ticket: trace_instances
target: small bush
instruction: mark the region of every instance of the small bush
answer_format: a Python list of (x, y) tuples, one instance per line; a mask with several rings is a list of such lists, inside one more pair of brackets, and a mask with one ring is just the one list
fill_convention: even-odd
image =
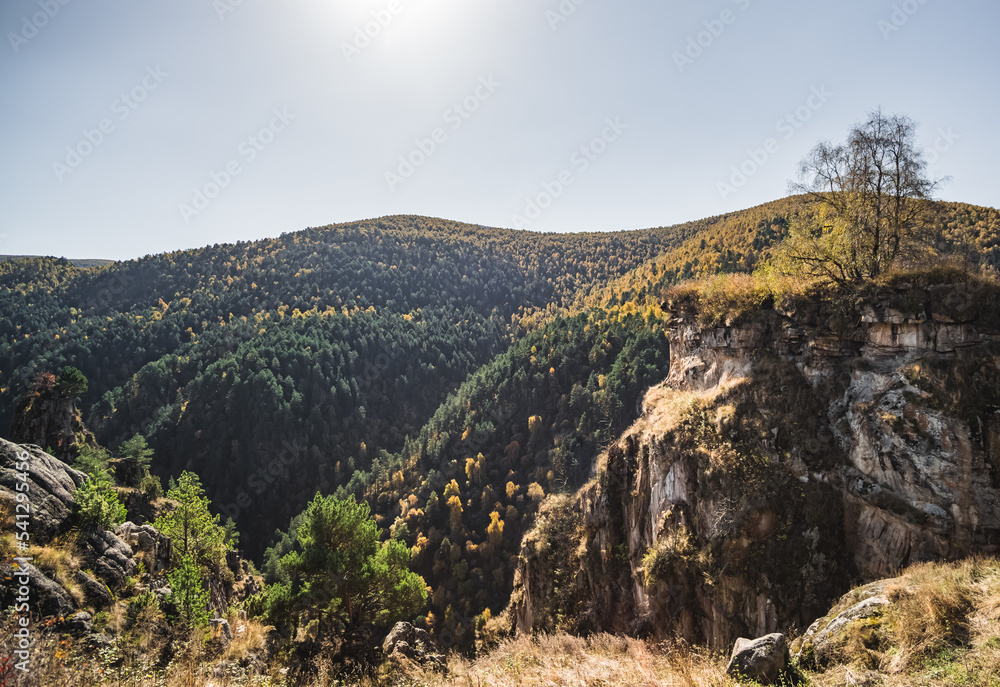
[(665, 581), (685, 573), (695, 552), (695, 548), (690, 533), (686, 527), (681, 526), (659, 538), (655, 547), (649, 549), (643, 559), (644, 572), (646, 584), (651, 586), (660, 581)]
[(159, 606), (157, 597), (153, 591), (148, 589), (137, 595), (129, 601), (126, 613), (130, 623), (134, 623), (147, 608), (158, 608)]
[(78, 444), (78, 455), (73, 465), (74, 468), (83, 472), (92, 478), (109, 480), (109, 460), (110, 456), (106, 450), (100, 447), (93, 447), (86, 444)]
[(100, 611), (93, 616), (93, 628), (95, 633), (102, 633), (108, 626), (111, 620), (111, 615), (106, 611)]
[(139, 488), (146, 497), (150, 501), (163, 497), (163, 492), (162, 481), (157, 475), (148, 474), (140, 480)]
[(76, 491), (74, 508), (80, 528), (94, 528), (108, 530), (125, 521), (127, 514), (127, 510), (112, 487), (110, 483), (99, 479), (90, 478)]

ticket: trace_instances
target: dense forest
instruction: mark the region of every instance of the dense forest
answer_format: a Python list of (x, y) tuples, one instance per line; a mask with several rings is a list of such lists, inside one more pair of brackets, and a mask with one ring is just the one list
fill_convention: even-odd
[(166, 477), (188, 468), (199, 471), (213, 500), (239, 520), (247, 552), (259, 556), (276, 526), (284, 526), (315, 492), (366, 479), (374, 456), (400, 450), (407, 435), (415, 434), (466, 377), (509, 347), (522, 318), (553, 303), (565, 307), (579, 289), (624, 275), (661, 252), (662, 241), (655, 232), (564, 235), (542, 235), (404, 217), (305, 230), (271, 240), (222, 245), (83, 270), (62, 259), (37, 258), (0, 263), (0, 425), (9, 428), (18, 399), (30, 388), (35, 373), (75, 366), (91, 381), (81, 401), (86, 421), (104, 445), (113, 446), (140, 432), (157, 452), (153, 470)]
[[(796, 224), (816, 212), (802, 197), (794, 197), (724, 216), (646, 231), (556, 235), (488, 228), (426, 218), (395, 217), (310, 229), (267, 240), (221, 245), (84, 268), (64, 259), (38, 258), (0, 261), (0, 428), (10, 427), (16, 406), (41, 372), (57, 372), (69, 365), (82, 371), (89, 383), (80, 400), (84, 420), (104, 446), (117, 446), (140, 434), (154, 451), (151, 472), (166, 478), (190, 469), (198, 473), (217, 513), (237, 521), (243, 551), (260, 562), (270, 582), (288, 581), (279, 559), (294, 548), (296, 517), (317, 492), (367, 500), (380, 526), (410, 549), (413, 567), (431, 582), (427, 626), (463, 635), (506, 603), (519, 542), (544, 496), (586, 481), (603, 446), (636, 418), (642, 392), (665, 376), (669, 358), (660, 308), (664, 288), (690, 278), (756, 269)], [(990, 270), (1000, 266), (1000, 212), (956, 203), (927, 203), (937, 250), (960, 255)]]

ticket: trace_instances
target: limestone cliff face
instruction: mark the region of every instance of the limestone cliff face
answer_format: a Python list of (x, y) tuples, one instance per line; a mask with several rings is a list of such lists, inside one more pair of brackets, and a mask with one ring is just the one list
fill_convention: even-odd
[(783, 308), (770, 308), (729, 326), (705, 327), (690, 303), (672, 303), (670, 376), (645, 397), (643, 417), (598, 460), (597, 477), (577, 494), (547, 503), (534, 530), (525, 538), (511, 608), (519, 630), (564, 628), (673, 634), (726, 649), (737, 636), (757, 636), (810, 624), (853, 582), (881, 579), (912, 563), (998, 551), (1000, 541), (1000, 333), (980, 291), (954, 284), (928, 287), (898, 286), (846, 311), (818, 298)]
[(22, 399), (16, 411), (14, 422), (9, 434), (10, 441), (19, 444), (29, 444), (48, 450), (57, 458), (71, 464), (76, 456), (75, 445), (86, 444), (92, 447), (97, 445), (94, 435), (85, 427), (74, 398), (63, 395), (52, 384), (46, 385), (40, 384)]

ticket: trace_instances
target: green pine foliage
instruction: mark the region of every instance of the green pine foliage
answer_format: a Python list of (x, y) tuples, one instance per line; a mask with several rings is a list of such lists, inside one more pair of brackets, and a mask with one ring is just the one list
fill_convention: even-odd
[(91, 446), (87, 444), (79, 444), (78, 455), (73, 465), (74, 468), (92, 477), (106, 480), (110, 479), (109, 474), (109, 466), (110, 456), (107, 450), (99, 446)]
[(226, 551), (226, 531), (219, 521), (219, 515), (210, 512), (209, 503), (198, 476), (192, 472), (184, 471), (177, 480), (173, 481), (166, 497), (175, 503), (174, 507), (156, 519), (154, 526), (158, 531), (171, 538), (174, 564), (183, 565), (185, 559), (190, 559), (202, 570), (218, 570), (222, 564)]
[(170, 593), (166, 598), (167, 602), (172, 605), (175, 610), (175, 617), (190, 628), (207, 625), (209, 620), (208, 606), (210, 597), (209, 591), (205, 586), (201, 569), (194, 555), (190, 554), (184, 554), (175, 569), (168, 574)]
[[(688, 279), (735, 272), (741, 280), (707, 282), (699, 296), (720, 325), (765, 304), (749, 274), (769, 259), (795, 222), (811, 219), (815, 208), (795, 197), (736, 213), (649, 231), (554, 235), (486, 228), (424, 218), (394, 217), (300, 231), (269, 240), (219, 245), (86, 269), (48, 258), (0, 262), (0, 425), (9, 426), (15, 407), (37, 372), (77, 368), (89, 384), (70, 383), (102, 445), (119, 446), (125, 462), (142, 463), (143, 470), (117, 472), (151, 495), (163, 490), (144, 477), (146, 464), (156, 476), (182, 475), (167, 494), (178, 505), (155, 523), (172, 537), (181, 567), (186, 553), (203, 574), (237, 541), (255, 559), (271, 544), (261, 566), (271, 586), (261, 604), (272, 618), (311, 613), (306, 594), (327, 576), (315, 563), (323, 549), (306, 520), (325, 511), (310, 500), (316, 492), (368, 505), (376, 535), (366, 575), (405, 569), (404, 562), (430, 583), (428, 624), (440, 632), (472, 633), (477, 615), (506, 605), (520, 542), (546, 495), (570, 491), (585, 482), (600, 451), (637, 417), (643, 392), (666, 376), (669, 359), (662, 304), (666, 287)], [(1000, 267), (1000, 212), (961, 204), (927, 203), (939, 253), (959, 253), (968, 264)], [(331, 598), (321, 605), (330, 628), (358, 621), (354, 606)], [(108, 472), (108, 455), (84, 450), (78, 464), (93, 476)], [(406, 608), (416, 585), (393, 586), (384, 578), (382, 596)], [(365, 610), (369, 622), (389, 617)]]
[(425, 582), (416, 574), (409, 571), (409, 547), (393, 538), (380, 543), (380, 534), (367, 504), (321, 496), (317, 494), (301, 516), (294, 549), (283, 556), (277, 564), (284, 578), (290, 580), (290, 584), (275, 583), (268, 591), (265, 607), (271, 619), (284, 623), (288, 621), (288, 613), (319, 614), (320, 630), (338, 633), (359, 625), (376, 624), (388, 627), (400, 620), (410, 619), (425, 607), (427, 596)]
[(157, 453), (151, 469), (162, 477), (196, 468), (214, 502), (240, 523), (249, 555), (259, 555), (273, 530), (301, 510), (318, 487), (327, 494), (365, 474), (380, 451), (398, 452), (406, 436), (416, 433), (466, 376), (507, 348), (522, 322), (569, 304), (574, 294), (629, 272), (660, 252), (663, 240), (653, 231), (606, 234), (542, 235), (415, 217), (389, 218), (311, 229), (268, 240), (214, 246), (82, 270), (60, 260), (37, 259), (0, 262), (0, 425), (7, 426), (35, 371), (77, 366), (91, 381), (80, 402), (101, 444), (117, 446), (139, 433)]
[(88, 381), (82, 372), (76, 368), (71, 366), (67, 366), (62, 369), (56, 384), (56, 390), (65, 397), (73, 398), (78, 397), (86, 392), (88, 387)]
[[(488, 608), (504, 608), (510, 590), (520, 543), (545, 493), (575, 488), (589, 478), (595, 456), (638, 415), (638, 402), (647, 387), (665, 378), (669, 363), (668, 343), (661, 322), (653, 312), (643, 314), (616, 309), (595, 311), (560, 319), (520, 340), (508, 351), (476, 372), (439, 408), (424, 428), (397, 453), (377, 456), (366, 481), (340, 488), (337, 495), (349, 499), (352, 493), (371, 502), (378, 522), (409, 548), (413, 568), (434, 587), (429, 602), (437, 629), (471, 637), (474, 617)], [(269, 582), (295, 584), (282, 558), (295, 548), (301, 528), (301, 517), (266, 554), (263, 569)]]
[(90, 477), (76, 491), (74, 495), (74, 510), (80, 529), (89, 529), (112, 530), (115, 526), (124, 522), (127, 516), (127, 511), (110, 481), (96, 477)]
[(118, 451), (121, 456), (135, 462), (140, 468), (148, 470), (154, 451), (148, 447), (146, 439), (142, 436), (137, 434), (131, 438), (124, 442), (120, 445)]

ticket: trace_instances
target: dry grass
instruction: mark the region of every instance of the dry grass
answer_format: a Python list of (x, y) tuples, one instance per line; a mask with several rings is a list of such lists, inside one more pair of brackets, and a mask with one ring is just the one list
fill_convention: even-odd
[(0, 498), (0, 560), (14, 554), (17, 548), (17, 541), (14, 534), (14, 518), (15, 504), (11, 501), (4, 498)]
[(535, 637), (521, 637), (505, 642), (488, 654), (474, 660), (451, 658), (448, 675), (424, 675), (416, 683), (430, 687), (441, 687), (457, 685), (505, 687), (614, 686), (686, 687), (690, 685), (703, 685), (707, 687), (735, 687), (736, 683), (725, 676), (723, 659), (700, 650), (670, 645), (653, 645), (643, 641), (604, 634), (585, 639), (564, 634)]
[[(229, 617), (235, 636), (229, 647), (221, 651), (201, 633), (187, 639), (175, 638), (176, 655), (166, 668), (154, 669), (152, 644), (123, 631), (116, 646), (99, 653), (85, 653), (70, 640), (57, 634), (41, 635), (33, 650), (32, 679), (18, 684), (82, 687), (86, 685), (226, 687), (249, 685), (279, 687), (323, 687), (348, 684), (369, 687), (484, 687), (579, 687), (737, 687), (738, 683), (725, 676), (726, 657), (682, 644), (659, 644), (605, 634), (584, 638), (558, 634), (510, 639), (475, 659), (449, 656), (447, 675), (423, 670), (413, 664), (383, 668), (376, 677), (344, 680), (328, 662), (320, 661), (311, 679), (294, 679), (281, 673), (279, 662), (265, 668), (252, 659), (263, 650), (266, 639), (265, 625)], [(805, 675), (811, 687), (1000, 687), (1000, 560), (980, 557), (952, 564), (920, 564), (885, 584), (884, 592), (893, 602), (869, 636), (846, 642), (839, 665)], [(0, 617), (0, 653), (10, 635), (9, 618)], [(146, 632), (133, 624), (131, 633)]]
[(228, 619), (234, 634), (232, 641), (223, 653), (223, 659), (230, 661), (240, 661), (254, 654), (261, 655), (265, 652), (267, 632), (267, 625), (252, 619), (241, 620), (234, 615)]
[(884, 592), (892, 602), (881, 621), (863, 628), (859, 625), (848, 639), (839, 656), (840, 665), (810, 676), (814, 687), (841, 687), (845, 685), (866, 685), (884, 687), (907, 687), (911, 685), (932, 685), (936, 687), (1000, 687), (1000, 563), (996, 559), (975, 558), (951, 564), (918, 564), (888, 583)]
[(818, 285), (817, 281), (777, 273), (772, 270), (761, 270), (752, 274), (723, 274), (703, 279), (690, 281), (667, 288), (662, 297), (671, 308), (695, 307), (700, 323), (705, 326), (734, 326), (751, 320), (769, 307), (769, 302), (782, 308), (788, 308), (793, 302), (813, 296)]
[(46, 546), (34, 546), (29, 549), (29, 555), (33, 557), (35, 566), (57, 582), (71, 595), (78, 606), (82, 605), (84, 601), (83, 591), (75, 576), (76, 571), (80, 569), (80, 564), (77, 539), (75, 533), (61, 535), (54, 539)]

